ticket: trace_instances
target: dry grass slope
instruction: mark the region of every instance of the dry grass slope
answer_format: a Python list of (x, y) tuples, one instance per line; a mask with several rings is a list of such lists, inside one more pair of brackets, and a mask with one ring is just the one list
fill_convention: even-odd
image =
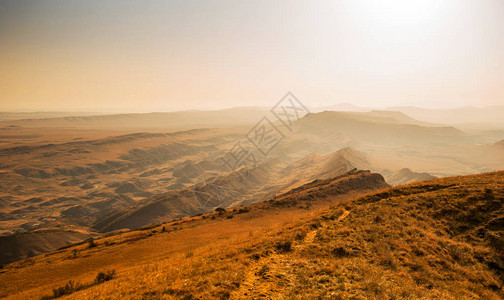
[[(117, 278), (76, 292), (67, 297), (76, 299), (89, 298), (106, 299), (124, 297), (139, 299), (236, 299), (243, 298), (260, 299), (401, 299), (405, 298), (468, 299), (473, 298), (500, 299), (504, 297), (504, 171), (479, 175), (437, 179), (381, 190), (327, 208), (310, 215), (297, 215), (290, 222), (258, 229), (258, 223), (244, 223), (254, 216), (266, 216), (261, 222), (282, 216), (291, 211), (277, 208), (286, 205), (299, 206), (310, 200), (308, 195), (314, 195), (312, 201), (343, 191), (328, 181), (317, 181), (265, 203), (252, 206), (248, 212), (224, 212), (201, 216), (194, 222), (179, 222), (174, 225), (165, 225), (167, 233), (158, 233), (138, 241), (129, 240), (126, 234), (97, 241), (98, 246), (91, 249), (79, 249), (77, 257), (61, 258), (71, 254), (70, 248), (32, 262), (32, 266), (26, 261), (7, 266), (4, 274), (0, 274), (0, 282), (4, 282), (25, 268), (36, 268), (50, 259), (63, 259), (59, 269), (64, 269), (73, 262), (85, 259), (99, 270), (111, 267), (117, 270)], [(203, 244), (156, 256), (152, 253), (162, 241), (162, 235), (173, 239), (181, 232), (185, 237), (178, 243), (189, 243), (191, 227), (202, 233), (208, 227), (215, 233), (217, 224), (221, 224), (219, 235)], [(97, 258), (106, 256), (109, 251), (120, 257), (134, 247), (139, 261), (143, 255), (151, 258), (140, 263), (118, 264), (95, 263)], [(86, 284), (91, 284), (96, 271), (80, 275), (78, 268), (65, 279), (79, 280)], [(38, 297), (51, 292), (48, 286), (16, 294), (20, 297)], [(234, 225), (239, 226), (248, 225), (249, 234), (229, 237)], [(105, 241), (118, 244), (104, 248)], [(140, 232), (131, 232), (128, 236), (132, 239)], [(11, 296), (16, 288), (11, 287)]]

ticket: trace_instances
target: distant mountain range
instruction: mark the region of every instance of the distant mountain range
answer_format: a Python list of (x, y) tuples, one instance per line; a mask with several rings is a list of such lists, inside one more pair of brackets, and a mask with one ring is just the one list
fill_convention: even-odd
[(26, 115), (33, 118), (28, 119), (20, 119), (0, 122), (0, 127), (7, 126), (38, 127), (81, 127), (94, 128), (98, 127), (133, 128), (159, 127), (185, 129), (207, 127), (215, 127), (245, 125), (249, 125), (258, 121), (268, 111), (262, 108), (246, 107), (228, 109), (211, 111), (200, 111), (194, 110), (188, 111), (170, 112), (137, 113), (115, 114), (87, 115), (70, 115), (62, 117), (38, 117), (35, 115)]
[(9, 121), (29, 119), (58, 118), (76, 116), (90, 116), (99, 115), (102, 113), (94, 112), (85, 112), (81, 111), (73, 112), (61, 112), (55, 111), (57, 112), (0, 112), (0, 121)]
[[(15, 121), (15, 125), (24, 126), (123, 126), (175, 126), (179, 127), (190, 126), (199, 126), (213, 124), (213, 126), (244, 124), (252, 123), (269, 111), (272, 107), (237, 107), (233, 108), (209, 111), (195, 110), (171, 112), (136, 113), (125, 113), (117, 114), (89, 112), (0, 112), (0, 121)], [(471, 106), (446, 109), (432, 109), (409, 106), (400, 106), (379, 110), (372, 108), (357, 106), (350, 103), (341, 103), (336, 105), (309, 108), (310, 112), (315, 113), (327, 111), (356, 112), (366, 113), (371, 111), (376, 116), (382, 114), (385, 118), (388, 113), (397, 118), (394, 112), (400, 112), (404, 114), (401, 118), (407, 117), (425, 125), (429, 124), (467, 124), (477, 124), (489, 126), (493, 124), (493, 129), (496, 125), (503, 126), (504, 106), (494, 106), (479, 108)]]

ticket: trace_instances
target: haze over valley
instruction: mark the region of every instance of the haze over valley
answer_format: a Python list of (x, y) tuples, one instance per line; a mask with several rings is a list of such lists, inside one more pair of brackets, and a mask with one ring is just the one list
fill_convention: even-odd
[[(86, 116), (71, 116), (52, 118), (34, 118), (0, 122), (1, 132), (1, 215), (0, 228), (3, 239), (29, 251), (3, 253), (3, 263), (56, 249), (69, 243), (117, 230), (132, 229), (208, 212), (219, 206), (225, 208), (261, 202), (281, 193), (315, 180), (335, 177), (353, 169), (368, 170), (382, 174), (389, 185), (396, 185), (433, 178), (487, 172), (504, 168), (504, 157), (500, 144), (504, 138), (504, 131), (484, 130), (469, 133), (450, 125), (430, 123), (412, 118), (399, 111), (379, 111), (357, 112), (326, 111), (309, 114), (295, 121), (290, 131), (277, 120), (276, 126), (286, 137), (267, 155), (262, 155), (245, 137), (250, 128), (263, 116), (268, 115), (269, 110), (254, 108), (238, 108), (219, 111), (212, 111)], [(201, 203), (194, 190), (204, 177), (219, 181), (232, 193), (223, 200), (213, 203)], [(231, 169), (225, 165), (223, 160), (239, 142), (251, 153), (255, 152), (254, 163)], [(17, 235), (15, 242), (8, 236)]]

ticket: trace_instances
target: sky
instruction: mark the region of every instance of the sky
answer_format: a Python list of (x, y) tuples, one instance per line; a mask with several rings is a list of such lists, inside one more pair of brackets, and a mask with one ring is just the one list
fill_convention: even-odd
[(408, 105), (438, 108), (444, 107), (504, 105), (504, 0), (430, 0), (414, 1), (392, 0), (288, 1), (113, 1), (66, 0), (56, 1), (0, 1), (0, 111), (78, 111), (137, 112), (197, 109), (218, 109), (237, 106), (272, 106), (289, 90), (307, 106), (327, 106), (345, 102), (360, 106), (379, 108)]

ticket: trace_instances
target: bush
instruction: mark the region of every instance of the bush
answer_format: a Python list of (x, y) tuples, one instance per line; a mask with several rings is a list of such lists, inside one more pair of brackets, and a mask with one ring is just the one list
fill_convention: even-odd
[[(53, 295), (41, 297), (41, 300), (46, 300), (58, 298), (64, 296), (69, 295), (80, 290), (91, 287), (93, 284), (88, 284), (84, 285), (80, 283), (70, 280), (67, 284), (61, 287), (55, 288), (53, 290)], [(94, 281), (94, 284), (101, 284), (114, 278), (116, 273), (115, 270), (110, 270), (112, 271), (100, 272), (98, 273)]]
[(345, 248), (340, 246), (341, 247), (336, 247), (332, 250), (332, 254), (336, 257), (338, 258), (347, 257), (351, 256), (351, 252), (347, 251)]
[(221, 207), (217, 207), (215, 210), (215, 212), (219, 212), (217, 213), (222, 214), (224, 212), (226, 212), (226, 209)]
[(237, 213), (239, 214), (246, 213), (250, 212), (250, 209), (246, 207), (244, 208), (240, 208)]
[(485, 188), (484, 191), (485, 192), (484, 197), (485, 200), (491, 200), (495, 199), (495, 197), (492, 189), (489, 188)]
[(280, 242), (275, 245), (275, 247), (280, 253), (284, 253), (289, 252), (292, 250), (292, 243), (289, 241), (283, 241), (285, 242)]
[(94, 241), (95, 240), (91, 238), (87, 240), (88, 246), (88, 248), (92, 248), (97, 246), (97, 243)]
[(41, 300), (45, 300), (58, 298), (67, 295), (71, 294), (82, 289), (83, 287), (80, 283), (76, 283), (70, 280), (66, 285), (61, 287), (55, 288), (53, 290), (53, 295), (51, 296), (45, 296), (41, 298)]
[(262, 277), (265, 278), (267, 273), (270, 269), (268, 265), (263, 265), (259, 271), (258, 270), (257, 275)]
[(110, 271), (103, 272), (99, 272), (94, 280), (96, 284), (100, 284), (110, 280), (114, 278), (116, 273), (116, 271), (114, 270), (108, 270)]
[(294, 240), (300, 241), (304, 240), (306, 236), (306, 232), (304, 231), (300, 231), (296, 233), (294, 237), (296, 239)]

